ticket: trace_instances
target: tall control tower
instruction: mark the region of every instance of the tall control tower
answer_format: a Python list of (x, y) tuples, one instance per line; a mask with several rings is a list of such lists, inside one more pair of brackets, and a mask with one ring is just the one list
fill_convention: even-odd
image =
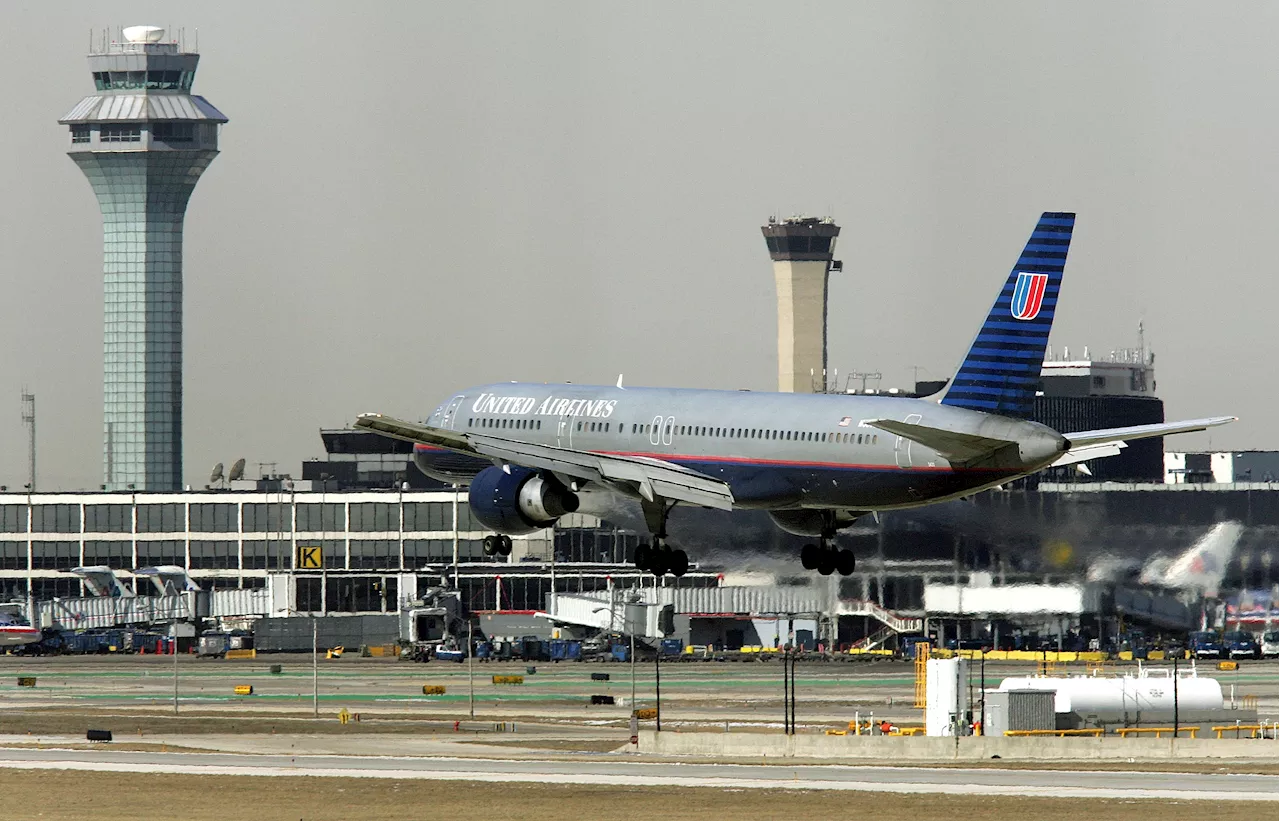
[(182, 487), (182, 245), (185, 208), (196, 183), (217, 152), (218, 130), (228, 119), (203, 98), (190, 93), (199, 58), (165, 37), (165, 30), (150, 26), (123, 28), (121, 41), (106, 43), (88, 58), (97, 93), (82, 100), (59, 122), (70, 126), (70, 155), (90, 181), (103, 216), (105, 303), (104, 372), (104, 476), (107, 490), (173, 491)]
[(830, 218), (794, 217), (781, 220), (771, 219), (762, 229), (773, 263), (777, 290), (778, 324), (778, 358), (779, 392), (813, 392), (825, 388), (827, 296), (828, 277), (831, 270), (840, 270), (840, 262), (833, 262), (834, 246), (841, 229)]

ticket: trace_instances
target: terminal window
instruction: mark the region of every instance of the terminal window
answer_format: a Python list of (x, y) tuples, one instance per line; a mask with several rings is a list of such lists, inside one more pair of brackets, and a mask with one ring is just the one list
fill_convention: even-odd
[(68, 570), (80, 565), (80, 544), (76, 542), (32, 542), (32, 569), (37, 570)]
[(452, 561), (452, 550), (453, 544), (451, 539), (413, 539), (403, 541), (404, 561), (406, 567), (415, 568), (430, 564), (438, 564)]
[(260, 503), (248, 503), (243, 505), (243, 532), (286, 532), (292, 530), (292, 524), (289, 520), (291, 508), (282, 504)]
[(27, 551), (25, 542), (0, 542), (0, 569), (11, 570), (27, 570)]
[(400, 529), (398, 505), (386, 503), (358, 503), (350, 505), (350, 530), (355, 531), (395, 531)]
[(190, 529), (194, 532), (235, 532), (239, 530), (239, 518), (236, 504), (194, 504), (190, 506)]
[(190, 568), (195, 569), (240, 569), (239, 550), (239, 544), (234, 541), (218, 541), (202, 540), (190, 542)]
[(161, 540), (163, 541), (141, 542), (137, 543), (138, 562), (140, 566), (150, 566), (167, 565), (186, 566), (185, 543), (177, 540)]
[(350, 545), (350, 569), (398, 569), (400, 565), (399, 542), (395, 540), (351, 540)]
[(104, 565), (114, 569), (131, 569), (135, 567), (132, 541), (112, 541), (90, 540), (85, 542), (84, 553), (84, 564), (89, 565)]
[(424, 503), (407, 503), (403, 506), (404, 524), (404, 531), (445, 531), (452, 530), (452, 505), (448, 503), (432, 502)]
[(18, 533), (27, 531), (27, 507), (23, 505), (0, 505), (0, 532)]
[(152, 533), (156, 532), (169, 533), (181, 532), (186, 530), (185, 509), (182, 504), (147, 504), (138, 506), (136, 510), (137, 531), (143, 533)]
[(87, 126), (71, 126), (70, 130), (72, 143), (88, 143), (90, 140), (90, 128)]
[(76, 533), (81, 532), (80, 505), (71, 505), (60, 504), (56, 505), (33, 505), (32, 510), (32, 530), (36, 532), (49, 532)]
[(340, 532), (346, 529), (345, 505), (328, 503), (323, 504), (309, 503), (296, 505), (296, 527), (299, 532)]
[(99, 504), (85, 506), (85, 531), (92, 533), (106, 533), (111, 532), (128, 533), (133, 531), (133, 521), (132, 506), (124, 504)]

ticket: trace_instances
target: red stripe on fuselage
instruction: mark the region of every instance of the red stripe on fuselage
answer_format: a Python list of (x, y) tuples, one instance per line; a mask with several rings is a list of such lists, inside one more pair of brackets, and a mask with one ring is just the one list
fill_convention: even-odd
[[(683, 461), (799, 468), (820, 468), (895, 471), (910, 471), (944, 473), (1017, 473), (993, 468), (957, 468), (950, 466), (904, 466), (881, 464), (847, 463), (799, 460), (785, 460), (713, 455), (670, 454), (657, 452), (587, 451), (600, 455), (648, 458), (677, 462)], [(454, 452), (447, 448), (415, 443), (415, 452)]]

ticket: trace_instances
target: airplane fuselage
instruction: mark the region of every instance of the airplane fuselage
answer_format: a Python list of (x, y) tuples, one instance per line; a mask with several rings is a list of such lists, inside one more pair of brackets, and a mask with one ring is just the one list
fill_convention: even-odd
[[(427, 424), (444, 429), (599, 454), (657, 458), (727, 482), (732, 491), (735, 507), (774, 510), (819, 508), (867, 511), (912, 507), (967, 495), (1043, 468), (1060, 455), (1064, 439), (1043, 425), (912, 398), (523, 383), (501, 383), (476, 387), (454, 395), (434, 411)], [(1018, 442), (1019, 452), (997, 464), (955, 465), (927, 446), (867, 425), (866, 420), (890, 419)], [(425, 473), (446, 481), (467, 482), (493, 461), (428, 445), (415, 445), (415, 461)]]

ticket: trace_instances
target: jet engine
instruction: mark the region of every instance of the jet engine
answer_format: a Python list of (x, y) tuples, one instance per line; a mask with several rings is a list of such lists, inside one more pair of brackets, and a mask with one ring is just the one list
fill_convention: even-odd
[(522, 535), (552, 526), (560, 516), (577, 511), (579, 504), (578, 497), (554, 479), (525, 468), (510, 466), (504, 468), (489, 467), (479, 472), (471, 482), (468, 499), (474, 517), (496, 532), (509, 535)]

